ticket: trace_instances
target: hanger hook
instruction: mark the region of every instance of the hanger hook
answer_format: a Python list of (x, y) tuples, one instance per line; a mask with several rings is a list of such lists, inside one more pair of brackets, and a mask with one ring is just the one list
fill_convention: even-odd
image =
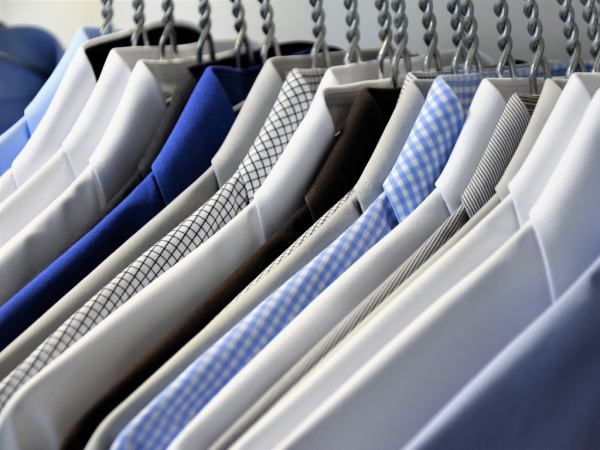
[(163, 31), (160, 37), (159, 42), (160, 55), (163, 60), (166, 56), (166, 48), (167, 44), (170, 44), (173, 54), (177, 56), (177, 40), (175, 28), (174, 13), (174, 5), (173, 0), (162, 0), (163, 18), (162, 20), (163, 24)]
[(578, 70), (585, 71), (585, 66), (581, 58), (581, 44), (579, 38), (579, 29), (575, 19), (574, 9), (572, 5), (572, 0), (557, 0), (560, 6), (559, 12), (559, 16), (564, 25), (563, 28), (563, 34), (567, 40), (566, 49), (567, 53), (569, 56), (569, 62), (566, 71), (566, 77), (568, 77), (574, 72)]
[(144, 11), (145, 7), (144, 0), (133, 0), (132, 4), (134, 11), (133, 19), (135, 26), (134, 31), (131, 37), (131, 43), (133, 47), (139, 45), (140, 37), (142, 38), (142, 43), (145, 47), (149, 45), (149, 40), (147, 31), (144, 26), (145, 22), (145, 15)]
[[(422, 23), (426, 30), (424, 36), (424, 41), (428, 48), (425, 56), (424, 65), (425, 70), (429, 71), (433, 70), (440, 71), (441, 69), (439, 52), (437, 47), (438, 41), (438, 35), (436, 30), (437, 20), (433, 10), (433, 5), (432, 0), (419, 0), (419, 9), (423, 12)], [(432, 69), (432, 62), (435, 64), (434, 69)]]
[(390, 9), (389, 0), (375, 0), (375, 6), (378, 11), (377, 20), (380, 27), (378, 35), (382, 44), (378, 52), (377, 58), (379, 77), (380, 79), (384, 78), (385, 60), (389, 57), (391, 58), (393, 54), (391, 43), (391, 34), (392, 20), (390, 14)]
[(516, 67), (514, 59), (512, 55), (513, 42), (511, 37), (512, 25), (509, 17), (508, 0), (495, 0), (493, 7), (494, 12), (498, 18), (496, 27), (498, 34), (499, 32), (498, 46), (501, 52), (497, 66), (497, 76), (500, 78), (504, 77), (504, 71), (506, 66), (508, 65), (509, 74), (512, 78), (516, 77)]
[(309, 2), (312, 7), (311, 15), (314, 25), (312, 30), (315, 41), (311, 50), (312, 64), (313, 69), (317, 67), (317, 62), (318, 54), (322, 52), (326, 67), (332, 66), (328, 47), (325, 38), (326, 33), (325, 18), (325, 13), (323, 7), (323, 0), (309, 0)]
[(242, 47), (245, 47), (246, 54), (251, 64), (254, 63), (252, 51), (251, 51), (247, 35), (247, 24), (245, 18), (245, 10), (241, 0), (231, 0), (232, 4), (232, 12), (235, 20), (234, 23), (234, 27), (238, 34), (237, 35), (234, 47), (234, 52), (236, 61), (236, 65), (238, 68), (242, 66)]
[(393, 35), (394, 47), (395, 45), (392, 61), (392, 82), (395, 87), (399, 86), (400, 82), (400, 60), (404, 60), (405, 73), (412, 71), (412, 67), (410, 57), (410, 53), (407, 46), (408, 40), (408, 18), (406, 14), (406, 4), (405, 0), (392, 0), (393, 19), (394, 27)]
[(199, 26), (200, 33), (197, 45), (197, 61), (201, 63), (204, 58), (204, 47), (208, 45), (209, 58), (210, 62), (215, 60), (215, 50), (214, 41), (211, 32), (212, 23), (211, 18), (211, 7), (208, 0), (199, 0), (198, 9), (200, 15)]
[(587, 24), (587, 34), (591, 42), (590, 51), (593, 61), (592, 72), (597, 72), (600, 67), (600, 35), (598, 9), (595, 4), (595, 0), (581, 0), (582, 4), (584, 5), (583, 16)]
[(359, 44), (360, 38), (360, 27), (359, 29), (360, 19), (358, 9), (358, 0), (344, 0), (344, 5), (347, 11), (346, 16), (346, 23), (349, 27), (346, 33), (346, 37), (348, 42), (348, 49), (344, 57), (344, 63), (349, 64), (355, 62), (361, 62), (361, 52)]
[(539, 92), (537, 81), (538, 71), (541, 67), (544, 79), (550, 76), (549, 66), (544, 53), (545, 47), (545, 43), (542, 36), (543, 26), (539, 17), (539, 10), (536, 0), (524, 0), (523, 10), (528, 20), (527, 25), (527, 30), (530, 36), (530, 40), (529, 47), (533, 54), (529, 77), (530, 83), (530, 90), (533, 94)]
[(260, 53), (263, 63), (268, 59), (271, 48), (276, 56), (280, 56), (281, 54), (280, 46), (275, 36), (274, 12), (270, 0), (258, 0), (260, 3), (260, 13), (263, 20), (262, 28), (265, 38)]
[(113, 0), (101, 0), (102, 4), (102, 9), (101, 13), (103, 18), (103, 22), (100, 28), (100, 34), (104, 35), (113, 32), (112, 22), (113, 14), (114, 16), (113, 9)]
[(451, 63), (452, 72), (456, 74), (460, 72), (461, 66), (464, 62), (466, 57), (466, 50), (464, 40), (464, 33), (462, 17), (462, 9), (458, 0), (449, 0), (447, 4), (447, 9), (451, 14), (451, 18), (450, 23), (453, 30), (452, 38), (451, 38), (456, 50)]
[(478, 26), (474, 11), (474, 5), (472, 0), (460, 0), (462, 11), (462, 15), (464, 34), (464, 40), (467, 53), (465, 62), (464, 63), (464, 73), (470, 73), (473, 66), (478, 73), (482, 70), (482, 66), (478, 50), (479, 49)]

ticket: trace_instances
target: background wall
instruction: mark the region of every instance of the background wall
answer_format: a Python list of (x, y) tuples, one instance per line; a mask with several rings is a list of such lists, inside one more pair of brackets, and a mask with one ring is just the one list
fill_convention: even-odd
[[(100, 25), (102, 21), (100, 14), (100, 0), (0, 0), (0, 20), (10, 25), (23, 24), (35, 24), (53, 31), (63, 43), (67, 43), (76, 28), (83, 24), (90, 25)], [(295, 39), (312, 39), (309, 0), (272, 0), (275, 16), (276, 34), (280, 41)], [(568, 59), (565, 50), (565, 39), (562, 34), (562, 24), (558, 17), (558, 3), (554, 0), (538, 0), (548, 56), (557, 59)], [(480, 48), (491, 56), (498, 55), (495, 23), (496, 19), (492, 9), (492, 0), (475, 0), (475, 10), (479, 25)], [(331, 44), (345, 46), (345, 11), (342, 0), (324, 0), (326, 12), (327, 40)], [(514, 55), (522, 59), (529, 59), (531, 55), (527, 46), (526, 19), (522, 11), (523, 0), (508, 0), (513, 27)], [(379, 47), (377, 34), (378, 26), (376, 21), (377, 11), (372, 0), (359, 0), (359, 9), (361, 24), (361, 47)], [(214, 38), (234, 37), (233, 23), (230, 0), (211, 0)], [(409, 48), (417, 52), (423, 49), (421, 14), (417, 6), (417, 0), (408, 0), (409, 34)], [(433, 0), (438, 23), (440, 48), (451, 48), (449, 14), (446, 9), (447, 0)], [(260, 27), (259, 4), (258, 0), (244, 0), (250, 37), (256, 40), (263, 39)], [(132, 13), (131, 0), (114, 0), (114, 23), (118, 28), (132, 25)], [(175, 18), (196, 23), (198, 19), (197, 0), (175, 0)], [(580, 1), (573, 1), (579, 25), (584, 57), (589, 58), (587, 51), (589, 46)], [(160, 19), (162, 13), (160, 0), (145, 0), (147, 21)]]

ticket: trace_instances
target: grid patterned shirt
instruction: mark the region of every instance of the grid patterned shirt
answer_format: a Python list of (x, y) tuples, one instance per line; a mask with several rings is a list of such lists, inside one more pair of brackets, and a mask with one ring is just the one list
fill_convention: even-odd
[(439, 76), (431, 88), (424, 105), (392, 171), (384, 183), (384, 191), (355, 223), (308, 264), (268, 297), (193, 363), (133, 419), (117, 438), (111, 449), (165, 449), (176, 436), (227, 382), (237, 373), (318, 295), (359, 258), (411, 213), (432, 190), (454, 146), (479, 83), (487, 75), (481, 74)]
[(288, 74), (272, 110), (251, 149), (234, 175), (200, 208), (126, 268), (68, 319), (0, 383), (0, 409), (25, 382), (34, 376), (109, 315), (149, 284), (206, 241), (248, 205), (279, 157), (307, 111), (324, 73), (324, 69), (293, 70)]

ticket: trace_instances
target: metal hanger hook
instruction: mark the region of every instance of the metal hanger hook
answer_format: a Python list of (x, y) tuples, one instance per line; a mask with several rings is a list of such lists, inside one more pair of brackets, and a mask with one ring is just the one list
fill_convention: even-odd
[(591, 40), (590, 51), (593, 61), (592, 72), (597, 72), (600, 67), (600, 34), (598, 10), (595, 4), (595, 0), (581, 0), (581, 2), (584, 6), (583, 11), (583, 16), (587, 26), (587, 34), (589, 39)]
[(101, 35), (107, 34), (113, 32), (112, 19), (114, 14), (113, 9), (113, 0), (101, 0), (102, 4), (102, 9), (101, 13), (103, 18), (103, 22), (99, 30)]
[(566, 49), (567, 53), (569, 56), (569, 61), (566, 72), (566, 76), (568, 77), (576, 71), (585, 71), (585, 66), (581, 57), (581, 44), (579, 38), (579, 29), (575, 19), (574, 9), (572, 5), (572, 0), (557, 0), (560, 6), (559, 12), (559, 16), (564, 25), (563, 28), (563, 34), (567, 40)]
[(215, 61), (215, 50), (214, 41), (211, 32), (212, 24), (211, 17), (211, 8), (208, 0), (199, 0), (198, 10), (200, 15), (199, 26), (200, 33), (197, 45), (197, 58), (198, 62), (202, 62), (204, 58), (204, 49), (207, 44), (208, 46), (209, 61)]
[(394, 27), (393, 35), (394, 47), (394, 52), (392, 60), (392, 82), (395, 87), (400, 86), (400, 61), (403, 60), (406, 73), (410, 72), (412, 68), (409, 49), (407, 45), (408, 41), (408, 18), (406, 12), (406, 4), (405, 0), (392, 0), (393, 21)]
[(512, 54), (513, 42), (511, 37), (512, 25), (509, 17), (508, 0), (495, 0), (493, 7), (494, 12), (498, 18), (496, 27), (498, 34), (499, 32), (498, 46), (501, 52), (497, 66), (497, 74), (499, 78), (504, 77), (505, 68), (508, 66), (509, 75), (513, 78), (516, 77), (516, 65)]
[(260, 4), (260, 13), (263, 20), (262, 29), (265, 35), (265, 39), (260, 51), (261, 59), (263, 63), (269, 58), (269, 53), (273, 48), (273, 53), (277, 56), (281, 55), (280, 46), (275, 36), (274, 12), (270, 0), (258, 0)]
[(348, 42), (348, 48), (344, 58), (344, 63), (347, 64), (355, 62), (359, 62), (362, 60), (361, 56), (361, 52), (359, 44), (360, 38), (360, 27), (359, 29), (360, 19), (358, 9), (358, 0), (344, 0), (344, 5), (347, 11), (346, 16), (346, 23), (349, 27), (346, 33), (346, 37)]
[(177, 55), (177, 40), (175, 28), (174, 11), (174, 5), (173, 0), (163, 0), (162, 3), (163, 12), (164, 12), (162, 21), (163, 23), (163, 31), (160, 37), (159, 42), (160, 55), (162, 59), (166, 59), (166, 47), (169, 43), (172, 49), (173, 55)]
[(479, 55), (479, 49), (478, 26), (474, 10), (474, 5), (472, 0), (460, 0), (462, 11), (462, 16), (464, 35), (464, 41), (466, 49), (466, 58), (464, 62), (464, 73), (470, 73), (473, 67), (477, 73), (482, 70), (482, 64)]
[(314, 23), (312, 31), (315, 41), (311, 49), (312, 67), (315, 68), (318, 66), (318, 55), (322, 53), (326, 67), (331, 67), (331, 60), (328, 46), (325, 39), (326, 32), (325, 21), (325, 12), (323, 6), (323, 0), (308, 0), (312, 8), (311, 17)]
[(380, 79), (384, 78), (385, 61), (388, 57), (392, 58), (393, 54), (393, 50), (391, 45), (392, 23), (389, 0), (375, 0), (375, 6), (378, 11), (377, 20), (380, 27), (378, 35), (382, 44), (378, 52), (377, 58), (379, 77)]
[(243, 47), (250, 63), (254, 63), (253, 55), (249, 43), (247, 35), (247, 24), (245, 18), (245, 10), (241, 0), (231, 0), (232, 4), (232, 12), (235, 20), (234, 27), (238, 34), (237, 35), (234, 47), (234, 51), (237, 67), (242, 67), (242, 47)]
[(132, 5), (134, 10), (133, 19), (135, 26), (134, 31), (131, 37), (131, 43), (133, 47), (139, 45), (140, 38), (142, 39), (142, 43), (145, 47), (149, 45), (149, 40), (147, 31), (145, 27), (145, 12), (144, 14), (145, 7), (144, 0), (133, 0)]
[[(436, 28), (437, 26), (437, 19), (434, 13), (432, 0), (419, 0), (419, 9), (423, 12), (422, 23), (425, 28), (424, 40), (428, 48), (425, 56), (424, 65), (425, 70), (429, 71), (433, 70), (440, 71), (441, 69), (440, 55), (437, 47), (438, 41), (438, 36)], [(432, 70), (432, 63), (434, 65)]]
[(538, 70), (542, 68), (544, 78), (548, 78), (550, 75), (549, 65), (544, 54), (545, 48), (545, 43), (542, 36), (543, 26), (539, 17), (539, 10), (536, 0), (524, 0), (523, 10), (528, 20), (527, 25), (527, 30), (530, 36), (529, 48), (533, 53), (533, 58), (530, 67), (530, 72), (529, 76), (530, 84), (530, 91), (537, 94), (539, 90), (537, 82)]

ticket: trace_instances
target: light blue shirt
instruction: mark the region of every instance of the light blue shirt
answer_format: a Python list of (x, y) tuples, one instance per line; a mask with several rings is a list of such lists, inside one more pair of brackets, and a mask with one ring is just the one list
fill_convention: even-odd
[(25, 145), (39, 124), (55, 94), (58, 87), (67, 69), (80, 45), (90, 39), (99, 36), (99, 29), (90, 27), (85, 27), (77, 31), (54, 70), (35, 96), (25, 108), (22, 117), (0, 136), (0, 175), (8, 169), (15, 158)]

